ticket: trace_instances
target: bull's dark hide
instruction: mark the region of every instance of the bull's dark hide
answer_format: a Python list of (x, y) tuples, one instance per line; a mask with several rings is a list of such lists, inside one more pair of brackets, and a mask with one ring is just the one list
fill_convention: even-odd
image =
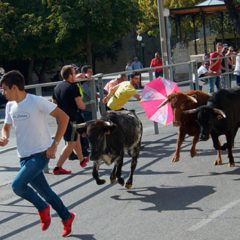
[(108, 112), (98, 120), (87, 122), (84, 127), (79, 129), (80, 132), (86, 132), (89, 141), (90, 147), (90, 160), (94, 161), (93, 176), (98, 184), (104, 184), (105, 180), (100, 179), (98, 174), (98, 170), (101, 163), (104, 162), (109, 165), (114, 163), (114, 167), (110, 177), (111, 183), (115, 181), (117, 176), (118, 182), (122, 185), (124, 185), (124, 181), (121, 177), (121, 170), (123, 163), (124, 151), (127, 151), (132, 158), (131, 167), (131, 173), (126, 185), (127, 189), (132, 186), (132, 182), (133, 174), (137, 164), (137, 159), (139, 155), (141, 143), (142, 133), (142, 123), (136, 115), (134, 111), (122, 110), (124, 111), (110, 111)]
[[(231, 166), (235, 166), (233, 157), (232, 152), (232, 147), (234, 143), (234, 139), (238, 129), (240, 121), (240, 88), (234, 88), (232, 89), (222, 89), (212, 95), (209, 99), (206, 106), (202, 106), (198, 108), (192, 110), (192, 113), (197, 113), (197, 121), (200, 127), (200, 140), (208, 140), (210, 133), (213, 141), (214, 148), (218, 150), (228, 150), (229, 164)], [(227, 142), (222, 145), (219, 144), (218, 137), (221, 135), (225, 135)]]

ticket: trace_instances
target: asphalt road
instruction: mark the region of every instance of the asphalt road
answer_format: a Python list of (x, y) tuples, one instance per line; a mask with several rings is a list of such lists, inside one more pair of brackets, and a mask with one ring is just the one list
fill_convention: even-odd
[[(197, 143), (198, 155), (194, 158), (190, 158), (191, 138), (187, 137), (183, 144), (179, 163), (170, 162), (176, 148), (177, 129), (171, 125), (165, 126), (159, 126), (159, 135), (154, 134), (153, 123), (143, 114), (139, 114), (144, 126), (144, 132), (142, 144), (144, 148), (141, 153), (134, 177), (133, 189), (128, 190), (116, 183), (111, 185), (108, 180), (112, 168), (102, 164), (100, 171), (100, 176), (107, 180), (106, 185), (98, 186), (91, 176), (92, 163), (88, 163), (84, 169), (80, 167), (78, 161), (67, 161), (64, 166), (74, 172), (70, 175), (55, 176), (51, 174), (45, 174), (52, 187), (60, 196), (69, 209), (77, 214), (73, 227), (73, 232), (69, 239), (97, 240), (137, 240), (141, 239), (182, 240), (239, 240), (240, 208), (240, 193), (239, 189), (240, 171), (240, 138), (238, 133), (236, 138), (234, 152), (236, 167), (230, 169), (227, 165), (228, 161), (226, 153), (223, 153), (223, 166), (214, 166), (213, 163), (216, 159), (216, 152), (213, 148), (211, 140)], [(50, 227), (45, 233), (40, 230), (39, 217), (35, 209), (31, 204), (13, 194), (11, 189), (10, 182), (19, 169), (16, 150), (0, 153), (0, 239), (11, 239), (15, 240), (30, 239), (47, 239), (52, 240), (61, 238), (62, 226), (61, 221), (52, 209), (52, 222)], [(126, 181), (130, 168), (130, 158), (125, 156), (123, 171), (123, 176)], [(141, 111), (141, 105), (134, 100), (130, 100), (128, 107)], [(54, 119), (49, 118), (50, 131), (54, 132), (56, 126)], [(12, 134), (9, 145), (14, 147), (14, 134)], [(51, 160), (50, 169), (54, 167), (56, 160)], [(59, 156), (63, 141), (57, 151)]]

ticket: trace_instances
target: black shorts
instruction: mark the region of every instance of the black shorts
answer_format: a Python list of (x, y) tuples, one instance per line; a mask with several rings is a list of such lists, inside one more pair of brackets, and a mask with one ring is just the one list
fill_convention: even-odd
[(77, 140), (77, 135), (78, 133), (76, 127), (74, 127), (73, 128), (72, 123), (76, 123), (77, 122), (73, 122), (69, 121), (67, 128), (64, 135), (64, 140), (68, 142), (73, 142)]

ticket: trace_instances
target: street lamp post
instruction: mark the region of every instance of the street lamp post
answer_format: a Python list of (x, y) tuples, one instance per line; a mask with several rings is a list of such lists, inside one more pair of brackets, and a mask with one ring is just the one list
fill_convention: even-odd
[(144, 65), (144, 44), (142, 40), (144, 39), (142, 37), (139, 33), (137, 36), (138, 45), (139, 53), (139, 57), (142, 64)]
[[(160, 34), (160, 38), (161, 54), (163, 61), (163, 65), (168, 65), (168, 59), (167, 46), (166, 35), (165, 26), (164, 15), (163, 0), (157, 0), (158, 8), (159, 27)], [(169, 78), (168, 74), (168, 70), (167, 68), (163, 68), (163, 75), (165, 78)]]

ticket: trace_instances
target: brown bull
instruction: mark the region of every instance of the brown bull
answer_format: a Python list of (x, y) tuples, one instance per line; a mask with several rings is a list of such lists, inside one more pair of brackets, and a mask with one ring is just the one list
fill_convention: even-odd
[[(176, 92), (168, 96), (166, 100), (159, 107), (163, 106), (169, 102), (172, 108), (173, 114), (174, 116), (173, 125), (179, 127), (178, 131), (178, 135), (176, 151), (173, 157), (172, 161), (177, 163), (180, 159), (180, 149), (183, 142), (185, 138), (186, 134), (193, 136), (192, 145), (190, 153), (192, 157), (196, 156), (197, 152), (196, 151), (196, 145), (199, 140), (200, 129), (196, 121), (196, 114), (189, 115), (182, 112), (185, 110), (196, 108), (202, 105), (206, 104), (210, 96), (210, 95), (198, 90), (191, 90), (182, 93), (180, 92)], [(215, 161), (215, 165), (222, 165), (221, 155), (221, 151), (219, 149), (217, 156), (217, 160)]]

